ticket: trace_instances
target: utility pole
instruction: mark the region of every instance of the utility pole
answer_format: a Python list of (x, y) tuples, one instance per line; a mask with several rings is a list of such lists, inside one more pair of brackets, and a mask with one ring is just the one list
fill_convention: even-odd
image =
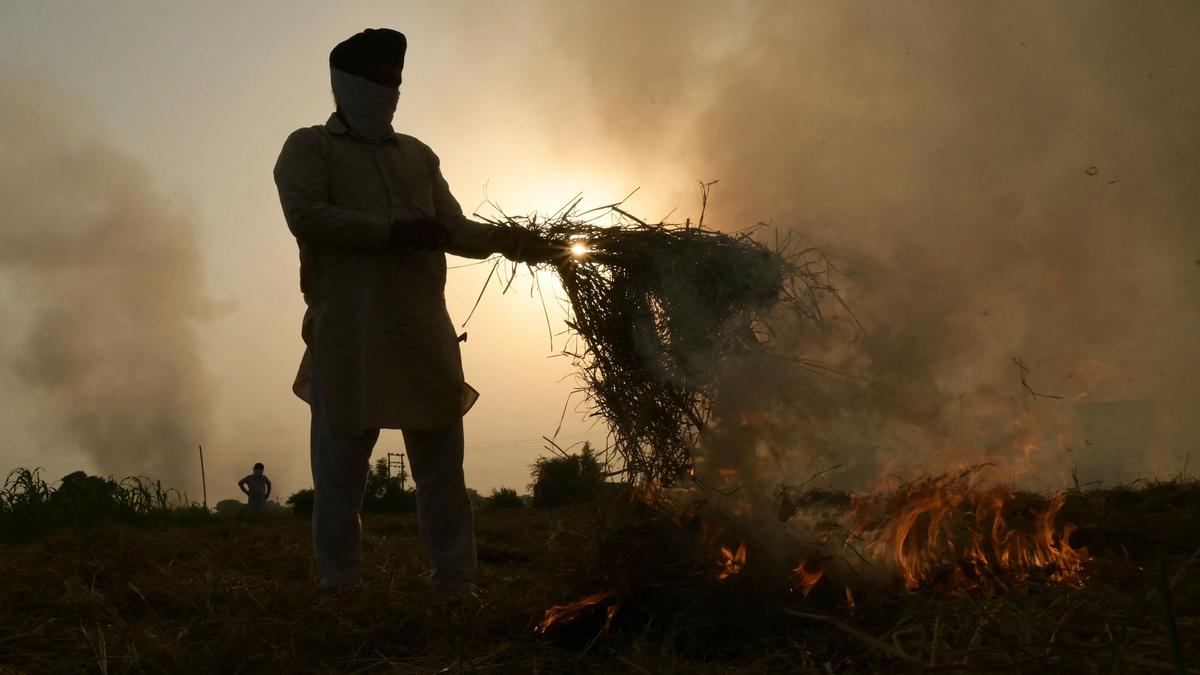
[(203, 506), (206, 513), (208, 512), (207, 503), (206, 480), (202, 444), (198, 445), (200, 462), (202, 477), (202, 484)]
[(399, 477), (402, 491), (403, 490), (407, 479), (407, 474), (405, 466), (405, 457), (404, 453), (396, 452), (389, 452), (387, 455), (389, 478), (392, 474), (392, 457), (399, 457)]

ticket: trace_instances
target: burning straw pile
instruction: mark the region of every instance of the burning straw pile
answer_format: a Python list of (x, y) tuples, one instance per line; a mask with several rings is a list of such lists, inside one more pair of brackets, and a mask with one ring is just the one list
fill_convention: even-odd
[[(844, 323), (858, 329), (830, 282), (830, 266), (817, 249), (763, 244), (749, 233), (723, 234), (688, 224), (648, 224), (615, 205), (580, 213), (575, 202), (547, 218), (498, 216), (492, 224), (534, 233), (558, 254), (545, 256), (565, 291), (583, 390), (613, 431), (607, 459), (635, 483), (629, 498), (598, 502), (587, 538), (571, 539), (572, 550), (590, 552), (569, 569), (573, 598), (546, 608), (533, 626), (551, 642), (642, 672), (680, 670), (680, 664), (735, 664), (749, 672), (883, 672), (937, 668), (960, 671), (1038, 672), (1055, 669), (1117, 672), (1125, 665), (1186, 673), (1182, 664), (1195, 652), (1194, 610), (1177, 619), (1175, 608), (1198, 606), (1188, 572), (1200, 559), (1194, 534), (1147, 539), (1196, 520), (1194, 483), (1152, 487), (1132, 498), (1148, 505), (1137, 513), (1108, 499), (1130, 497), (1120, 490), (1047, 496), (1021, 492), (983, 477), (980, 467), (915, 479), (889, 491), (856, 494), (783, 486), (777, 505), (732, 480), (761, 480), (756, 467), (736, 467), (721, 454), (754, 451), (776, 398), (791, 401), (796, 390), (818, 382), (791, 383), (795, 368), (858, 379), (801, 358), (810, 333), (821, 339)], [(689, 473), (701, 434), (705, 434), (701, 477), (716, 476), (729, 490), (699, 481), (680, 487), (676, 480)], [(647, 670), (632, 660), (648, 650), (668, 658)], [(747, 404), (733, 391), (761, 386), (768, 391)], [(779, 362), (790, 382), (758, 380)], [(1152, 603), (1162, 608), (1158, 625), (1143, 618)], [(1160, 560), (1156, 577), (1147, 573), (1155, 556)]]
[(794, 247), (788, 241), (771, 248), (756, 240), (749, 231), (726, 235), (703, 227), (703, 213), (698, 224), (650, 224), (629, 214), (617, 204), (580, 212), (578, 199), (549, 217), (503, 215), (488, 220), (494, 225), (537, 232), (549, 247), (563, 251), (545, 264), (557, 273), (569, 301), (568, 326), (579, 340), (567, 351), (580, 366), (582, 386), (596, 412), (610, 424), (613, 440), (602, 459), (621, 468), (629, 481), (644, 480), (667, 484), (689, 470), (698, 436), (708, 423), (719, 368), (729, 360), (766, 347), (770, 332), (761, 321), (767, 312), (783, 309), (816, 326), (822, 322), (822, 305), (838, 295), (830, 283), (830, 267), (818, 249)]

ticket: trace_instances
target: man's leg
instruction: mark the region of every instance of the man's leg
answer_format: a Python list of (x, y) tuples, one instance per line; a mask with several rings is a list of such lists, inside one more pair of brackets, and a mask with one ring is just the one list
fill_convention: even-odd
[(361, 581), (362, 545), (360, 514), (369, 467), (370, 456), (379, 434), (378, 429), (353, 436), (337, 436), (330, 431), (325, 403), (318, 380), (314, 377), (312, 389), (311, 460), (314, 490), (312, 529), (318, 577), (321, 587), (337, 587), (357, 584)]
[(447, 428), (434, 431), (402, 431), (417, 491), (420, 531), (430, 557), (432, 566), (431, 581), (436, 585), (468, 582), (473, 579), (477, 567), (473, 516), (463, 474), (464, 439), (462, 421)]

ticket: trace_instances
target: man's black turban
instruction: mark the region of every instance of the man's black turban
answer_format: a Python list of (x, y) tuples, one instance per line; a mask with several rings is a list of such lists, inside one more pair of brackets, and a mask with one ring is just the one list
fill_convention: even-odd
[(355, 75), (361, 75), (368, 68), (379, 63), (394, 64), (403, 67), (407, 46), (405, 34), (386, 28), (365, 30), (336, 45), (330, 53), (329, 60), (330, 67)]

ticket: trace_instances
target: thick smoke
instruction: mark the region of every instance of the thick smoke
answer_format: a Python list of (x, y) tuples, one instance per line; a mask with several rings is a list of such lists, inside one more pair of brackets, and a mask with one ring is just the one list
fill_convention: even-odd
[(142, 166), (80, 128), (81, 121), (63, 113), (78, 104), (54, 92), (38, 79), (10, 76), (0, 77), (0, 214), (0, 288), (5, 295), (0, 372), (13, 407), (32, 417), (20, 420), (24, 427), (38, 429), (27, 448), (8, 448), (14, 454), (53, 457), (83, 451), (99, 472), (147, 474), (178, 488), (198, 487), (190, 470), (185, 481), (180, 458), (191, 468), (197, 440), (211, 412), (212, 384), (199, 359), (195, 325), (211, 312), (204, 290), (195, 222), (172, 208)]
[[(1118, 481), (1179, 472), (1200, 444), (1200, 227), (1200, 6), (1186, 1), (1134, 5), (1120, 2), (996, 3), (761, 2), (733, 5), (684, 1), (554, 5), (547, 9), (546, 45), (558, 68), (577, 75), (575, 88), (555, 89), (548, 128), (560, 128), (564, 119), (587, 118), (601, 131), (595, 140), (633, 167), (669, 158), (703, 178), (719, 178), (707, 222), (732, 229), (764, 221), (794, 229), (827, 251), (844, 273), (843, 290), (867, 332), (851, 349), (829, 354), (829, 359), (871, 381), (871, 387), (766, 385), (778, 370), (746, 376), (747, 388), (771, 386), (787, 395), (759, 421), (784, 428), (771, 442), (756, 432), (757, 454), (780, 460), (766, 470), (774, 479), (799, 480), (821, 468), (841, 463), (841, 483), (861, 486), (885, 476), (937, 472), (981, 460), (1002, 464), (1003, 478), (1056, 487), (1071, 479)], [(694, 203), (690, 185), (675, 202)]]

